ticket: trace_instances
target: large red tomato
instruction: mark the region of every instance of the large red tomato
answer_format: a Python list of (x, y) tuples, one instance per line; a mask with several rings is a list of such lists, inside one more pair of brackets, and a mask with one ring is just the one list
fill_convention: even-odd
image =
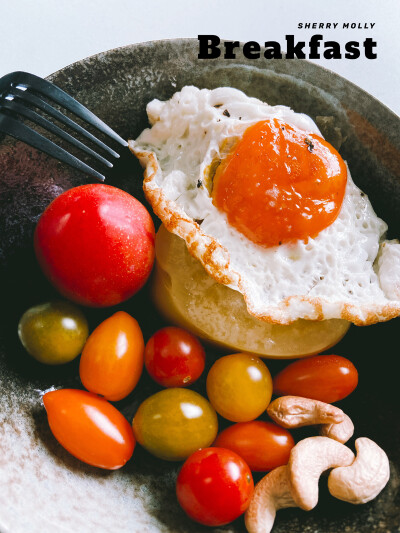
[(40, 264), (46, 275), (59, 291), (68, 298), (84, 305), (99, 307), (115, 305), (129, 298), (143, 286), (149, 275), (154, 261), (154, 226), (149, 213), (140, 202), (127, 193), (117, 188), (102, 184), (91, 184), (70, 189), (59, 196), (46, 208), (37, 225), (35, 233), (35, 251)]

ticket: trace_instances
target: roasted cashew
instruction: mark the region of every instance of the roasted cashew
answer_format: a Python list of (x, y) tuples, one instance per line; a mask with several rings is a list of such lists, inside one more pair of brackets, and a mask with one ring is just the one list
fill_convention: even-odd
[(305, 510), (311, 510), (318, 504), (318, 483), (320, 475), (326, 470), (332, 468), (342, 466), (349, 466), (354, 460), (354, 455), (352, 451), (344, 445), (334, 440), (327, 437), (309, 437), (299, 442), (292, 448), (288, 465), (293, 497), (298, 506)]
[(273, 526), (277, 510), (290, 507), (296, 507), (296, 503), (292, 497), (288, 466), (284, 465), (276, 468), (263, 477), (256, 485), (252, 499), (248, 508), (245, 514), (245, 524), (249, 533), (269, 533)]
[(329, 424), (325, 424), (321, 425), (320, 430), (320, 435), (323, 436), (328, 437), (337, 441), (344, 444), (351, 438), (354, 432), (354, 425), (349, 416), (344, 413), (344, 418), (342, 422), (338, 423)]
[(355, 504), (359, 504), (368, 502), (377, 496), (388, 482), (390, 474), (389, 460), (385, 452), (373, 441), (365, 437), (355, 440), (355, 445), (357, 452), (356, 458), (352, 464), (346, 467), (336, 468), (330, 473), (328, 480), (328, 487), (332, 496), (344, 501)]
[(352, 421), (341, 409), (323, 402), (306, 398), (294, 396), (283, 396), (273, 401), (268, 407), (267, 412), (274, 421), (285, 428), (296, 428), (311, 425), (320, 425), (320, 435), (328, 437), (343, 443), (347, 442), (353, 434), (354, 428)]
[(286, 428), (296, 428), (304, 426), (320, 424), (337, 424), (343, 421), (345, 416), (342, 410), (332, 405), (320, 401), (297, 396), (282, 396), (270, 403), (267, 409), (268, 415), (278, 424)]

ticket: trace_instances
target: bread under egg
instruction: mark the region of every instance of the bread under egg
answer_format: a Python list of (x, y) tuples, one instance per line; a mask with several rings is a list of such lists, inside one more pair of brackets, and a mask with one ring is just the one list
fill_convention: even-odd
[(233, 88), (220, 88), (212, 90), (185, 87), (168, 101), (154, 100), (148, 104), (147, 111), (151, 127), (143, 131), (136, 141), (130, 141), (130, 147), (145, 168), (144, 190), (147, 198), (167, 229), (184, 239), (189, 251), (215, 280), (243, 294), (249, 313), (259, 319), (278, 324), (289, 324), (298, 319), (318, 320), (340, 318), (362, 325), (390, 319), (400, 314), (400, 291), (391, 289), (400, 286), (400, 272), (391, 265), (400, 258), (400, 245), (396, 243), (383, 244), (387, 226), (375, 213), (367, 197), (354, 183), (348, 170), (344, 197), (337, 219), (313, 238), (267, 247), (255, 244), (228, 222), (226, 214), (214, 205), (211, 196), (213, 169), (226, 155), (235, 140), (241, 137), (249, 126), (266, 119), (278, 119), (310, 134), (322, 135), (311, 118), (283, 106), (270, 106)]

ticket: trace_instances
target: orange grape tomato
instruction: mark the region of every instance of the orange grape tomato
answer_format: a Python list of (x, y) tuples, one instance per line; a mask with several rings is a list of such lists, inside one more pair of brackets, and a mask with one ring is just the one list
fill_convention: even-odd
[(113, 470), (122, 467), (132, 456), (135, 445), (135, 441), (131, 426), (121, 413), (106, 400), (87, 391), (72, 389), (62, 389), (44, 393), (43, 402), (46, 410), (51, 431), (60, 444), (75, 457), (86, 463), (100, 468)]
[(295, 443), (293, 438), (288, 430), (270, 422), (262, 421), (251, 421), (234, 424), (223, 430), (218, 436), (213, 446), (230, 449), (239, 455), (249, 466), (252, 471), (257, 472), (265, 472), (288, 463), (290, 452)]
[(119, 311), (101, 323), (90, 335), (83, 349), (80, 364), (80, 378), (85, 388), (92, 392), (103, 396), (111, 401), (117, 401), (126, 397), (136, 386), (142, 373), (144, 361), (144, 342), (142, 333), (137, 321), (125, 311)]
[(347, 169), (339, 153), (320, 136), (305, 131), (277, 119), (269, 119), (250, 126), (219, 166), (215, 174), (212, 194), (214, 205), (226, 213), (229, 223), (253, 242), (263, 246), (274, 246), (297, 239), (305, 240), (309, 237), (314, 237), (335, 220), (340, 210), (344, 196), (347, 178)]
[(343, 399), (351, 393), (356, 387), (358, 383), (358, 373), (352, 362), (342, 356), (332, 355), (320, 355), (296, 361), (290, 364), (279, 373), (275, 377), (273, 381), (274, 389), (274, 394), (279, 396), (284, 395), (295, 395), (322, 401), (328, 403), (336, 402)]
[(253, 420), (262, 414), (266, 409), (270, 402), (272, 394), (272, 379), (268, 368), (260, 358), (250, 354), (238, 353), (222, 357), (215, 362), (208, 373), (206, 385), (208, 398), (216, 411), (225, 418), (234, 422), (241, 422)]

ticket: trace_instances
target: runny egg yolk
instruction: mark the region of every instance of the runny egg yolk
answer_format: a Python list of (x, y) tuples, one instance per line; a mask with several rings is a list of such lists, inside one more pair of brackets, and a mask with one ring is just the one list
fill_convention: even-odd
[(217, 169), (214, 177), (212, 193), (213, 203), (219, 209), (226, 213), (229, 223), (253, 242), (268, 247), (296, 240), (307, 240), (309, 236), (313, 238), (336, 219), (344, 197), (347, 178), (347, 169), (339, 153), (327, 142), (316, 134), (311, 134), (276, 119), (270, 119), (255, 124), (246, 129), (243, 135)]

